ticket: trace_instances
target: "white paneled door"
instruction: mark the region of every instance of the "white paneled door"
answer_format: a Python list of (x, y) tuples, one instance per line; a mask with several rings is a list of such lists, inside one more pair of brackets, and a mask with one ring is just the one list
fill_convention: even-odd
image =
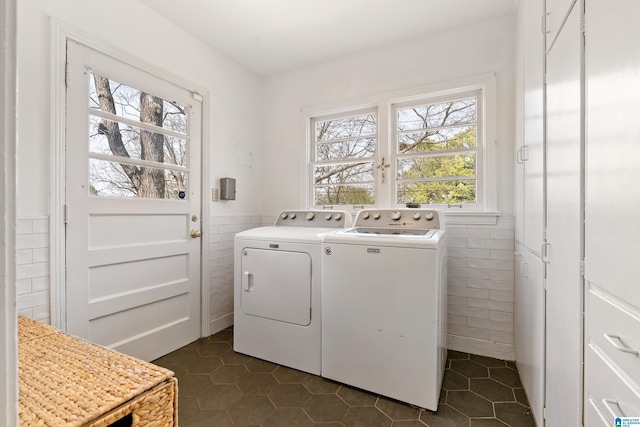
[(547, 245), (543, 254), (546, 265), (546, 426), (580, 426), (582, 410), (582, 336), (583, 282), (581, 274), (581, 262), (583, 250), (583, 209), (582, 190), (583, 186), (582, 133), (583, 125), (582, 98), (582, 36), (581, 29), (582, 5), (579, 1), (573, 8), (547, 57), (547, 163), (546, 168), (547, 190)]
[(67, 332), (146, 360), (152, 360), (197, 339), (200, 335), (201, 191), (201, 102), (191, 92), (89, 48), (70, 41), (67, 46), (66, 237), (66, 282)]

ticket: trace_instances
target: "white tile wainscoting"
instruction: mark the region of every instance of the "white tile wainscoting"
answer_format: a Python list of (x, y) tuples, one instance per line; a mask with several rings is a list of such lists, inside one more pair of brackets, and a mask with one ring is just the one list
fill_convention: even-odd
[(262, 217), (258, 215), (237, 215), (235, 216), (210, 216), (209, 227), (209, 260), (210, 310), (209, 333), (213, 334), (222, 330), (233, 324), (233, 317), (234, 303), (233, 299), (234, 291), (234, 256), (233, 251), (235, 234), (245, 230), (262, 226)]
[[(508, 216), (500, 216), (496, 225), (447, 225), (448, 248), (448, 347), (453, 350), (508, 360), (514, 360), (513, 338), (515, 218)], [(273, 224), (274, 216), (234, 216), (230, 217), (210, 217), (210, 235), (211, 333), (216, 333), (233, 323), (233, 240), (235, 233), (254, 227)]]
[[(449, 263), (448, 274), (448, 347), (453, 350), (509, 360), (514, 360), (513, 339), (514, 276), (514, 217), (499, 217), (496, 225), (447, 225)], [(50, 319), (49, 240), (49, 217), (19, 217), (17, 227), (17, 301), (19, 314), (49, 323)], [(208, 270), (210, 287), (210, 334), (215, 333), (233, 324), (233, 244), (235, 234), (244, 230), (273, 223), (273, 217), (256, 215), (237, 215), (233, 216), (210, 216), (210, 229)]]
[(17, 309), (20, 314), (46, 323), (50, 323), (50, 303), (49, 224), (49, 218), (45, 216), (35, 216), (33, 217), (21, 217), (17, 219), (16, 229), (17, 269), (16, 273), (17, 287)]
[(448, 245), (448, 339), (447, 344), (449, 349), (507, 360), (514, 360), (513, 338), (514, 282), (515, 218), (500, 216), (496, 225), (447, 225)]

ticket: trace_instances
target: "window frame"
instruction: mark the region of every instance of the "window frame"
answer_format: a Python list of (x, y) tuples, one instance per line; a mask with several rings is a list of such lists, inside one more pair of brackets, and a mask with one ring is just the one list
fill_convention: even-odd
[[(476, 132), (476, 145), (474, 150), (463, 150), (467, 152), (475, 152), (475, 174), (473, 178), (476, 182), (476, 203), (461, 204), (444, 204), (440, 203), (425, 205), (437, 209), (449, 209), (478, 210), (478, 206), (483, 206), (484, 191), (481, 191), (485, 179), (484, 174), (484, 122), (485, 116), (482, 90), (477, 89), (466, 92), (459, 92), (454, 94), (433, 96), (429, 95), (419, 99), (406, 102), (392, 103), (391, 108), (391, 121), (389, 142), (391, 155), (390, 167), (394, 168), (392, 196), (393, 206), (398, 207), (404, 207), (404, 204), (398, 203), (398, 189), (397, 166), (399, 158), (424, 157), (438, 157), (438, 154), (445, 155), (451, 155), (455, 153), (443, 151), (434, 151), (432, 155), (416, 154), (412, 155), (400, 154), (397, 149), (398, 134), (397, 117), (398, 110), (420, 106), (452, 102), (465, 99), (476, 98), (476, 118), (475, 122)], [(440, 180), (424, 179), (417, 179), (416, 182), (440, 181)]]
[[(310, 188), (308, 199), (308, 206), (318, 209), (332, 209), (337, 206), (341, 209), (352, 210), (356, 207), (346, 208), (347, 205), (315, 205), (315, 192), (316, 188), (315, 179), (315, 170), (318, 165), (332, 165), (352, 163), (356, 159), (349, 159), (321, 161), (316, 160), (316, 149), (317, 145), (316, 136), (316, 123), (345, 118), (361, 116), (372, 114), (376, 116), (376, 147), (372, 157), (358, 158), (361, 161), (371, 161), (375, 167), (378, 156), (380, 140), (379, 110), (375, 107), (364, 108), (325, 115), (320, 115), (311, 117), (307, 120), (309, 129), (308, 136), (309, 143), (307, 145), (309, 149), (308, 162), (308, 177)], [(374, 170), (374, 176), (372, 181), (363, 181), (364, 184), (373, 184), (373, 192), (376, 197), (379, 193), (379, 189), (377, 175)], [(368, 205), (359, 206), (376, 206), (376, 204)]]
[(339, 209), (356, 211), (363, 206), (341, 205), (314, 205), (314, 170), (313, 119), (324, 120), (352, 115), (359, 111), (376, 109), (378, 113), (378, 136), (375, 165), (379, 165), (382, 156), (391, 166), (385, 170), (386, 180), (382, 183), (378, 172), (376, 179), (376, 202), (373, 207), (390, 209), (405, 206), (396, 202), (396, 168), (394, 114), (396, 105), (410, 105), (461, 97), (476, 92), (480, 93), (477, 106), (483, 117), (478, 117), (477, 139), (478, 148), (481, 158), (477, 159), (477, 182), (476, 203), (465, 205), (421, 205), (443, 210), (447, 214), (447, 223), (476, 224), (495, 224), (499, 215), (497, 208), (497, 160), (496, 145), (497, 141), (496, 80), (494, 73), (490, 73), (477, 76), (368, 96), (357, 99), (310, 107), (302, 108), (306, 128), (304, 167), (305, 192), (303, 204), (311, 209)]

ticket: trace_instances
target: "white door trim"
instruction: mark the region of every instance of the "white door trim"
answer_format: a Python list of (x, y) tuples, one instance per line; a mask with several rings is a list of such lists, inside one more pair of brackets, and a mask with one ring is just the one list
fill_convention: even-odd
[(202, 115), (203, 119), (202, 134), (202, 157), (201, 161), (202, 179), (201, 191), (202, 209), (201, 215), (202, 223), (201, 301), (201, 316), (200, 336), (209, 336), (210, 304), (209, 300), (210, 288), (207, 259), (209, 259), (209, 201), (207, 197), (209, 185), (209, 163), (208, 136), (209, 91), (205, 88), (188, 81), (182, 77), (156, 67), (126, 53), (118, 48), (83, 31), (53, 19), (51, 19), (51, 116), (50, 211), (50, 290), (51, 324), (66, 332), (66, 285), (65, 268), (66, 264), (65, 253), (65, 178), (66, 174), (65, 155), (65, 112), (66, 44), (68, 39), (89, 47), (144, 71), (202, 96)]
[(17, 328), (16, 293), (16, 176), (17, 129), (16, 116), (16, 82), (17, 78), (16, 43), (16, 0), (1, 0), (0, 26), (5, 30), (0, 33), (0, 45), (4, 47), (3, 64), (0, 68), (0, 176), (2, 180), (0, 202), (0, 210), (4, 219), (0, 224), (0, 305), (0, 368), (0, 425), (12, 426), (18, 424), (18, 358), (16, 334)]

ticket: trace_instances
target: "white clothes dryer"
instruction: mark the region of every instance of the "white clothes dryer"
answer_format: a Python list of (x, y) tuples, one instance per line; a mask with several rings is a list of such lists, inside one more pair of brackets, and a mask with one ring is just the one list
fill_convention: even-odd
[(236, 234), (234, 242), (234, 350), (238, 352), (317, 375), (321, 373), (321, 284), (322, 240), (325, 235), (351, 226), (351, 215), (345, 211), (285, 211), (280, 214), (274, 225), (251, 229)]
[(416, 209), (386, 210), (366, 209), (357, 213), (354, 228), (327, 235), (323, 244), (322, 376), (395, 399), (432, 410), (437, 410), (446, 360), (446, 247), (444, 217), (438, 210)]

